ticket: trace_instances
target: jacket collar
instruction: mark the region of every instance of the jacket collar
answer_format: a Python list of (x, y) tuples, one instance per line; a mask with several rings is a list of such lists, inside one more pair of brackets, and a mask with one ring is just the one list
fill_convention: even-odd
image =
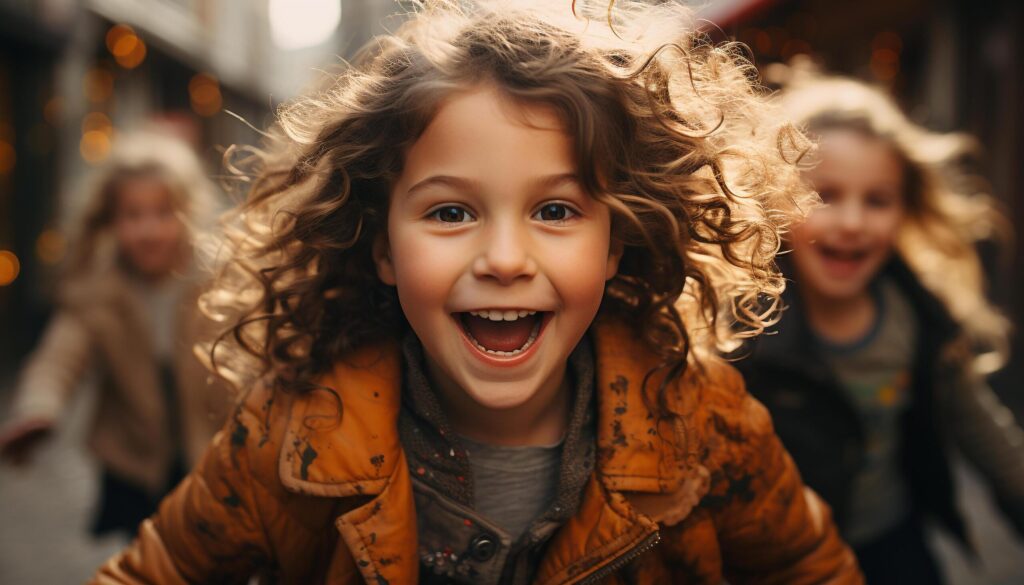
[[(293, 401), (279, 462), (279, 476), (286, 490), (322, 497), (371, 496), (365, 503), (337, 518), (336, 525), (365, 580), (371, 583), (400, 583), (419, 573), (416, 516), (408, 467), (397, 429), (401, 398), (401, 361), (398, 343), (387, 343), (360, 351), (337, 364), (333, 371), (322, 379), (320, 388)], [(678, 447), (687, 444), (682, 423), (660, 422), (647, 405), (657, 403), (652, 394), (645, 400), (641, 393), (647, 374), (658, 366), (660, 361), (635, 338), (630, 327), (620, 321), (601, 319), (591, 327), (596, 359), (597, 429), (598, 458), (595, 473), (588, 482), (579, 510), (552, 539), (536, 576), (542, 582), (567, 582), (593, 575), (656, 541), (658, 520), (673, 524), (685, 517), (708, 489), (708, 471), (695, 462), (695, 454)], [(657, 389), (663, 375), (656, 373), (647, 381), (647, 389)], [(640, 492), (638, 501), (628, 500), (619, 491)], [(342, 566), (335, 557), (330, 570)], [(686, 408), (676, 400), (669, 407)]]
[[(279, 462), (280, 477), (286, 488), (295, 492), (328, 497), (379, 494), (395, 471), (402, 450), (396, 424), (401, 402), (401, 361), (399, 344), (390, 342), (362, 350), (336, 364), (334, 370), (320, 381), (320, 388), (294, 401)], [(677, 490), (685, 477), (691, 453), (684, 453), (677, 447), (686, 443), (680, 424), (659, 420), (648, 405), (657, 403), (654, 393), (664, 375), (657, 371), (660, 359), (646, 348), (623, 321), (602, 318), (592, 326), (596, 366), (598, 470), (606, 487), (614, 491), (667, 492)], [(656, 371), (647, 382), (647, 400), (641, 393), (649, 371)]]

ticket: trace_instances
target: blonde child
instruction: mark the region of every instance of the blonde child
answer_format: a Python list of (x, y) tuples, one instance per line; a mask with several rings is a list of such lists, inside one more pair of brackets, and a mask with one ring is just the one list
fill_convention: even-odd
[(25, 463), (60, 422), (61, 413), (90, 370), (98, 373), (98, 403), (87, 441), (102, 466), (99, 506), (92, 527), (94, 535), (119, 530), (133, 535), (141, 521), (154, 512), (159, 501), (182, 478), (223, 421), (230, 402), (228, 393), (207, 381), (210, 377), (190, 348), (212, 330), (196, 309), (197, 283), (190, 229), (212, 215), (213, 192), (197, 158), (185, 144), (154, 134), (137, 133), (119, 138), (108, 162), (94, 178), (59, 291), (58, 306), (36, 350), (29, 357), (20, 375), (9, 418), (0, 431), (0, 456), (15, 464)]
[(955, 158), (970, 144), (963, 136), (933, 134), (911, 123), (883, 92), (851, 79), (824, 77), (798, 69), (781, 97), (784, 108), (820, 142), (815, 166), (805, 173), (826, 204), (792, 231), (783, 271), (796, 283), (785, 292), (787, 305), (776, 334), (759, 339), (753, 355), (739, 364), (753, 393), (770, 409), (782, 442), (792, 454), (805, 480), (833, 507), (840, 530), (855, 549), (869, 583), (938, 583), (942, 579), (923, 537), (923, 522), (931, 519), (967, 544), (965, 525), (956, 505), (946, 439), (951, 438), (986, 477), (1009, 519), (1024, 530), (1024, 433), (984, 383), (984, 376), (1006, 353), (1006, 323), (985, 298), (983, 272), (973, 244), (981, 238), (995, 235), (1001, 221), (985, 194), (973, 194), (978, 182), (956, 174)]
[[(288, 583), (721, 583), (860, 583), (859, 571), (816, 496), (804, 489), (764, 410), (745, 393), (735, 371), (709, 356), (713, 343), (732, 343), (731, 325), (738, 318), (755, 331), (763, 325), (757, 298), (776, 298), (780, 283), (770, 264), (790, 208), (811, 196), (777, 149), (800, 137), (780, 127), (751, 86), (748, 68), (731, 49), (710, 47), (688, 33), (689, 11), (679, 6), (618, 2), (614, 5), (504, 2), (428, 2), (393, 34), (376, 39), (330, 88), (284, 107), (272, 152), (253, 152), (259, 169), (226, 243), (227, 264), (206, 301), (213, 314), (234, 315), (236, 325), (212, 350), (212, 362), (223, 375), (243, 386), (260, 377), (202, 463), (142, 528), (135, 545), (100, 569), (97, 583), (243, 582), (257, 572)], [(685, 319), (673, 306), (681, 294), (688, 299)]]

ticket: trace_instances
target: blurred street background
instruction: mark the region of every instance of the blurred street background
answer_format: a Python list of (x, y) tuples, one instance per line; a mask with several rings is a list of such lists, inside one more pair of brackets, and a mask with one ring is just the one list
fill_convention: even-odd
[[(212, 178), (222, 173), (221, 154), (231, 144), (256, 144), (260, 136), (239, 118), (260, 129), (269, 125), (275, 107), (315, 81), (322, 71), (336, 68), (372, 35), (400, 22), (388, 16), (409, 9), (410, 3), (392, 0), (0, 0), (0, 421), (22, 359), (37, 342), (51, 312), (58, 267), (68, 251), (67, 225), (80, 208), (81, 177), (106, 159), (116, 133), (154, 124), (185, 139), (200, 153)], [(992, 296), (1018, 326), (1024, 319), (1024, 108), (1024, 4), (1006, 0), (714, 0), (697, 6), (709, 34), (717, 40), (737, 40), (747, 44), (758, 67), (770, 78), (771, 67), (804, 53), (829, 69), (888, 87), (917, 122), (937, 131), (965, 131), (978, 137), (984, 153), (978, 172), (985, 178), (1019, 233), (1005, 252), (985, 251)], [(87, 530), (98, 479), (82, 440), (92, 402), (87, 381), (59, 432), (28, 470), (0, 467), (0, 584), (80, 582), (125, 542), (114, 539), (90, 540)], [(948, 542), (938, 541), (950, 583), (1024, 584), (1024, 548), (993, 510), (984, 489), (963, 465), (959, 472), (965, 509), (983, 561), (975, 566)], [(1024, 419), (1024, 347), (1018, 332), (1010, 365), (991, 379), (995, 389), (1018, 417)]]

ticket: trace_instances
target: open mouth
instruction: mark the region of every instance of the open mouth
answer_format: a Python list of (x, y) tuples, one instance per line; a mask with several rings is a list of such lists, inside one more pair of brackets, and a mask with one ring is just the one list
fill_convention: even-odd
[(868, 250), (859, 249), (847, 250), (819, 244), (818, 249), (825, 258), (832, 260), (844, 262), (858, 262), (865, 259), (869, 254)]
[(524, 353), (536, 342), (550, 313), (525, 309), (485, 309), (472, 311), (455, 313), (454, 316), (468, 339), (479, 351), (496, 357), (512, 357)]

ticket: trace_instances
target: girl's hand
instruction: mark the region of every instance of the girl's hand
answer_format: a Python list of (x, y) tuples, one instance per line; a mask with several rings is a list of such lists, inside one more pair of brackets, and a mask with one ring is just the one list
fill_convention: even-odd
[(53, 433), (53, 421), (45, 419), (32, 419), (6, 427), (0, 433), (0, 460), (6, 461), (15, 466), (21, 466), (29, 462), (33, 453), (41, 443)]

